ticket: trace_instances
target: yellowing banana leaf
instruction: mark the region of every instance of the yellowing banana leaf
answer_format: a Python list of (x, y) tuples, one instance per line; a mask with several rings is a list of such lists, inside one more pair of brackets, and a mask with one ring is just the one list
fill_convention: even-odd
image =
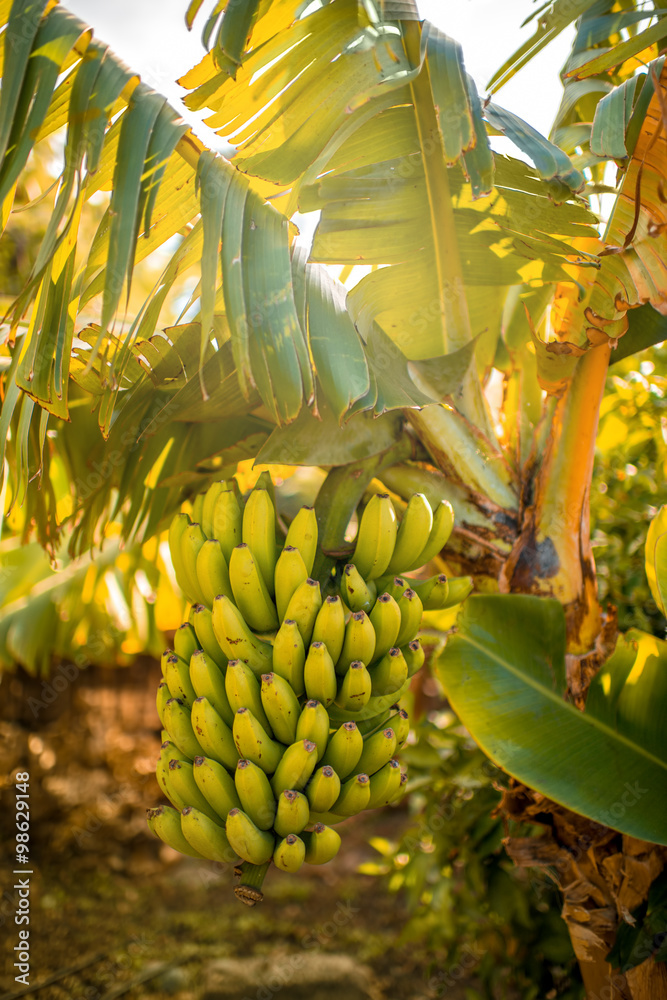
[(654, 11), (657, 21), (650, 27), (611, 47), (610, 50), (599, 55), (575, 69), (571, 69), (567, 75), (575, 76), (580, 79), (604, 72), (630, 59), (634, 56), (645, 51), (655, 44), (659, 45), (667, 35), (667, 14), (658, 14)]
[(663, 614), (667, 616), (667, 506), (663, 506), (652, 520), (647, 533), (645, 552), (645, 564), (646, 574), (653, 598)]
[(563, 608), (558, 601), (523, 595), (471, 596), (459, 617), (457, 633), (450, 638), (437, 663), (438, 676), (458, 717), (493, 761), (512, 775), (557, 802), (601, 824), (650, 842), (667, 844), (667, 798), (664, 793), (667, 776), (664, 729), (667, 706), (667, 644), (635, 630), (619, 642), (616, 651), (591, 684), (586, 710), (582, 713), (566, 700), (565, 623)]

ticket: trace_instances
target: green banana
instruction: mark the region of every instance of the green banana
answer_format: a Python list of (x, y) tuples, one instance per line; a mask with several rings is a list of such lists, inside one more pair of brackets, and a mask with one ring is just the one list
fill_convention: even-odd
[(304, 842), (300, 837), (295, 834), (289, 834), (276, 844), (273, 857), (273, 863), (279, 869), (286, 872), (294, 873), (300, 869), (304, 861), (306, 850)]
[(230, 727), (225, 722), (206, 697), (198, 697), (193, 704), (191, 716), (192, 724), (201, 748), (196, 755), (203, 755), (217, 761), (228, 769), (233, 770), (239, 757)]
[(166, 658), (164, 665), (164, 677), (167, 683), (172, 697), (180, 699), (189, 709), (196, 698), (196, 694), (190, 680), (188, 663), (174, 653)]
[(167, 660), (169, 656), (175, 655), (175, 651), (172, 649), (168, 649), (163, 651), (160, 662), (161, 668), (162, 678), (165, 679), (166, 667)]
[(171, 774), (169, 768), (169, 761), (161, 758), (156, 762), (156, 778), (161, 789), (165, 796), (174, 807), (179, 810), (185, 807), (188, 803), (176, 789), (171, 782)]
[(286, 745), (293, 743), (297, 737), (297, 724), (301, 711), (301, 706), (292, 688), (285, 679), (274, 673), (262, 674), (261, 685), (261, 703), (275, 738)]
[(184, 804), (193, 806), (216, 822), (219, 818), (199, 789), (193, 775), (193, 764), (187, 761), (173, 759), (168, 762), (169, 774), (169, 783)]
[(396, 542), (393, 554), (385, 572), (389, 574), (395, 574), (404, 572), (414, 564), (415, 560), (426, 547), (433, 527), (433, 513), (430, 504), (424, 494), (416, 493), (411, 496), (397, 532)]
[(276, 803), (269, 780), (265, 772), (250, 760), (240, 759), (237, 764), (234, 780), (237, 794), (243, 811), (248, 815), (260, 830), (269, 830), (273, 826), (276, 813)]
[(311, 812), (324, 813), (330, 810), (340, 793), (341, 781), (334, 768), (326, 764), (315, 771), (306, 787), (306, 795), (308, 799)]
[(186, 527), (180, 539), (180, 549), (185, 577), (188, 583), (188, 593), (194, 596), (197, 601), (201, 601), (203, 597), (196, 570), (196, 563), (198, 554), (206, 539), (201, 526), (198, 522), (194, 522)]
[(392, 759), (397, 747), (397, 739), (393, 728), (386, 728), (366, 738), (364, 747), (356, 769), (371, 776), (383, 767)]
[(256, 865), (261, 865), (270, 860), (274, 850), (274, 835), (266, 831), (260, 830), (246, 813), (240, 809), (232, 809), (228, 814), (226, 826), (227, 837), (232, 848), (242, 859)]
[(219, 762), (211, 758), (200, 756), (193, 760), (193, 777), (201, 793), (220, 819), (224, 822), (230, 809), (241, 806), (232, 776)]
[(274, 505), (267, 490), (255, 488), (249, 495), (243, 512), (242, 529), (242, 540), (251, 550), (259, 572), (270, 597), (274, 595), (274, 575), (276, 560), (276, 519)]
[(401, 787), (401, 770), (398, 760), (392, 759), (370, 777), (370, 796), (367, 808), (377, 808), (388, 804), (395, 798)]
[(416, 636), (419, 630), (421, 622), (423, 610), (422, 603), (415, 591), (408, 587), (397, 601), (401, 615), (401, 626), (396, 641), (396, 646), (402, 646), (413, 640)]
[(451, 534), (454, 524), (454, 511), (448, 500), (441, 500), (433, 512), (433, 524), (427, 541), (423, 549), (411, 563), (403, 567), (402, 572), (408, 572), (428, 564), (433, 558), (439, 554), (446, 544)]
[(397, 534), (396, 514), (391, 500), (388, 494), (374, 494), (364, 511), (359, 525), (354, 553), (352, 559), (364, 580), (373, 580), (385, 573), (393, 555)]
[[(373, 722), (373, 730), (377, 727), (378, 719), (391, 705), (402, 697), (408, 689), (410, 683), (407, 679), (402, 687), (397, 691), (379, 696), (372, 696), (364, 708), (356, 712), (344, 711), (334, 704), (327, 708), (332, 725), (335, 726), (347, 721), (354, 721), (358, 724), (362, 722)], [(368, 669), (371, 674), (375, 669), (375, 664)]]
[(173, 849), (185, 855), (201, 859), (206, 857), (189, 844), (181, 831), (181, 817), (179, 811), (169, 806), (160, 805), (156, 807), (147, 809), (147, 823), (152, 833)]
[(317, 865), (324, 864), (332, 860), (338, 853), (341, 843), (341, 838), (337, 831), (318, 822), (310, 832), (304, 833), (303, 838), (306, 846), (305, 855), (306, 863)]
[(411, 580), (411, 588), (417, 593), (425, 610), (433, 610), (440, 609), (447, 603), (449, 590), (448, 577), (444, 574), (439, 574), (423, 580)]
[(175, 631), (174, 638), (174, 651), (176, 655), (182, 659), (185, 663), (189, 663), (192, 654), (199, 646), (194, 628), (188, 623), (184, 623)]
[(278, 766), (282, 755), (282, 746), (271, 739), (266, 730), (247, 707), (240, 707), (235, 714), (233, 726), (233, 735), (235, 744), (238, 751), (238, 756), (252, 761), (268, 774), (272, 774)]
[(247, 664), (257, 676), (270, 671), (272, 666), (273, 650), (271, 644), (260, 639), (252, 633), (241, 614), (231, 601), (223, 595), (215, 598), (212, 611), (212, 620), (215, 636), (223, 652), (230, 659), (240, 659)]
[(189, 758), (186, 757), (171, 740), (167, 739), (162, 742), (160, 749), (160, 758), (168, 765), (169, 761), (173, 759), (180, 760), (189, 761)]
[(376, 639), (376, 634), (370, 619), (364, 610), (352, 614), (345, 628), (345, 634), (341, 654), (335, 665), (336, 673), (343, 676), (348, 670), (352, 661), (361, 661), (365, 664), (370, 664), (374, 658)]
[(276, 768), (271, 781), (272, 788), (276, 798), (285, 790), (303, 791), (317, 764), (317, 746), (309, 740), (298, 740), (286, 748)]
[(374, 630), (376, 639), (374, 653), (374, 659), (379, 659), (395, 645), (401, 626), (401, 616), (400, 609), (395, 599), (386, 592), (379, 595), (370, 614), (370, 620)]
[(340, 595), (342, 599), (352, 612), (363, 611), (370, 613), (377, 595), (377, 587), (375, 581), (366, 581), (353, 563), (347, 563), (343, 570), (340, 583)]
[(368, 670), (363, 662), (355, 659), (350, 665), (339, 686), (335, 702), (338, 707), (346, 711), (357, 711), (367, 705), (371, 696), (371, 677)]
[(423, 648), (419, 639), (415, 639), (406, 646), (400, 647), (408, 666), (408, 677), (412, 677), (423, 666), (425, 659), (425, 654)]
[(235, 493), (232, 489), (220, 493), (214, 504), (213, 513), (213, 537), (219, 541), (225, 559), (228, 565), (232, 549), (242, 541), (242, 524), (243, 512)]
[(322, 604), (319, 582), (308, 577), (296, 590), (289, 601), (285, 614), (286, 618), (296, 622), (305, 646), (310, 643), (316, 618)]
[(358, 728), (365, 740), (368, 736), (385, 727), (389, 721), (392, 714), (392, 709), (386, 709), (380, 713), (363, 721), (356, 720)]
[(248, 666), (240, 660), (229, 660), (225, 677), (225, 688), (230, 706), (234, 714), (242, 707), (247, 707), (269, 736), (271, 735), (271, 727), (263, 707), (259, 680)]
[(266, 490), (268, 493), (274, 508), (277, 509), (276, 501), (275, 486), (270, 471), (266, 468), (259, 475), (254, 485), (253, 489), (258, 490)]
[(289, 683), (297, 697), (305, 693), (304, 674), (304, 667), (306, 656), (304, 644), (298, 626), (294, 620), (285, 619), (277, 633), (273, 643), (272, 660), (273, 673), (283, 678)]
[(181, 811), (181, 829), (185, 838), (193, 848), (210, 860), (226, 864), (230, 864), (236, 861), (237, 853), (231, 846), (223, 826), (213, 820), (209, 816), (192, 806), (188, 806)]
[(410, 585), (412, 581), (406, 577), (398, 576), (383, 576), (376, 581), (379, 594), (387, 592), (397, 601), (403, 593)]
[(371, 792), (369, 775), (363, 773), (358, 773), (342, 783), (340, 794), (332, 809), (333, 813), (337, 815), (350, 816), (357, 814), (368, 807)]
[(279, 623), (276, 608), (267, 588), (251, 551), (247, 544), (243, 543), (232, 550), (229, 566), (230, 578), (235, 604), (250, 628), (257, 632), (269, 632), (278, 628)]
[(225, 688), (224, 674), (213, 660), (202, 650), (196, 650), (190, 661), (190, 679), (197, 697), (205, 697), (224, 721), (230, 728), (233, 723), (234, 712), (229, 703)]
[(472, 577), (468, 576), (463, 577), (449, 578), (448, 583), (448, 594), (446, 603), (439, 605), (439, 608), (446, 609), (453, 607), (463, 602), (473, 590), (474, 584)]
[(167, 728), (165, 722), (165, 708), (168, 701), (172, 696), (167, 682), (163, 680), (158, 685), (156, 700), (156, 708), (159, 719), (163, 728)]
[(181, 541), (184, 532), (191, 523), (190, 517), (185, 513), (177, 513), (171, 521), (168, 533), (168, 544), (175, 575), (179, 587), (189, 600), (194, 600), (196, 595), (190, 592), (190, 582), (186, 574), (181, 551)]
[(323, 765), (328, 765), (332, 767), (341, 780), (345, 780), (354, 771), (363, 751), (363, 739), (355, 721), (349, 721), (340, 726), (330, 739), (322, 761)]
[(213, 630), (212, 613), (204, 604), (194, 604), (191, 610), (191, 621), (196, 633), (199, 647), (224, 671), (228, 659), (223, 652)]
[(299, 550), (295, 547), (286, 544), (276, 562), (274, 574), (275, 601), (279, 621), (284, 620), (289, 602), (297, 588), (307, 579), (309, 574)]
[(394, 646), (382, 659), (370, 668), (371, 684), (371, 693), (375, 696), (397, 695), (400, 690), (407, 680), (408, 674), (407, 662), (400, 648)]
[(410, 727), (408, 713), (403, 709), (399, 709), (395, 716), (393, 716), (391, 720), (397, 741), (397, 747), (401, 748), (407, 739)]
[(404, 794), (405, 794), (408, 777), (406, 772), (402, 772), (400, 778), (400, 783), (399, 787), (397, 791), (390, 800), (390, 804), (394, 802), (400, 801)]
[(206, 606), (210, 609), (216, 596), (223, 594), (231, 599), (233, 596), (228, 565), (222, 550), (220, 542), (214, 538), (209, 538), (204, 543), (198, 553), (195, 568), (200, 592)]
[(329, 717), (324, 705), (315, 699), (310, 699), (303, 707), (298, 716), (294, 738), (289, 742), (306, 739), (316, 744), (318, 761), (323, 757), (328, 743), (330, 724)]
[(213, 482), (209, 487), (205, 493), (201, 511), (200, 521), (203, 530), (208, 539), (215, 539), (214, 518), (214, 513), (215, 505), (220, 494), (228, 489), (227, 483), (223, 480)]
[(201, 518), (205, 496), (205, 493), (198, 493), (192, 501), (192, 520), (198, 523), (201, 523)]
[(170, 697), (164, 708), (164, 725), (169, 733), (169, 737), (184, 754), (191, 760), (201, 753), (201, 748), (193, 730), (190, 713), (181, 700)]
[(290, 789), (282, 792), (279, 796), (275, 815), (274, 830), (279, 837), (284, 837), (290, 834), (299, 834), (308, 825), (310, 810), (308, 798), (301, 792)]
[(317, 550), (318, 534), (317, 520), (314, 508), (310, 506), (302, 506), (292, 521), (288, 530), (285, 544), (296, 547), (301, 555), (309, 575), (312, 571)]
[(311, 642), (317, 641), (324, 642), (334, 663), (340, 658), (345, 637), (345, 612), (341, 598), (337, 595), (329, 595), (325, 599), (317, 615), (311, 638)]
[(326, 708), (335, 700), (337, 693), (337, 679), (334, 664), (324, 643), (320, 642), (314, 642), (310, 644), (304, 667), (304, 681), (306, 694), (310, 700), (319, 700)]

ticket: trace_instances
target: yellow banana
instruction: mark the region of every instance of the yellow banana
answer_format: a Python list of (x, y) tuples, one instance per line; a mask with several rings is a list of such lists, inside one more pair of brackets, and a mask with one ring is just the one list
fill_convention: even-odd
[(297, 624), (294, 620), (285, 619), (279, 629), (274, 640), (272, 654), (272, 664), (273, 672), (284, 679), (289, 683), (297, 697), (303, 694), (305, 690), (304, 677), (304, 667), (306, 655), (303, 640)]
[(181, 544), (183, 533), (191, 523), (190, 517), (185, 513), (177, 513), (171, 521), (168, 533), (168, 544), (175, 575), (179, 588), (191, 602), (196, 599), (196, 594), (190, 591), (190, 582), (186, 574), (181, 549)]
[(383, 576), (376, 581), (378, 593), (388, 593), (397, 601), (405, 590), (409, 587), (412, 581), (406, 577), (398, 576)]
[(173, 759), (189, 761), (189, 758), (186, 757), (171, 740), (167, 739), (161, 744), (160, 751), (160, 758), (168, 765), (169, 761)]
[(255, 488), (248, 497), (243, 514), (242, 527), (242, 540), (250, 548), (268, 593), (272, 598), (274, 593), (274, 575), (276, 560), (276, 522), (275, 509), (268, 491)]
[(206, 857), (190, 845), (182, 833), (180, 812), (169, 806), (160, 805), (154, 808), (147, 809), (147, 822), (152, 833), (173, 849), (185, 855), (201, 859)]
[(260, 639), (252, 633), (241, 614), (232, 602), (223, 595), (215, 598), (212, 611), (212, 622), (215, 636), (224, 654), (230, 659), (240, 659), (248, 665), (257, 676), (270, 671), (272, 666), (273, 650), (271, 644)]
[(454, 526), (454, 511), (448, 500), (441, 500), (433, 513), (433, 524), (427, 543), (411, 564), (404, 566), (401, 572), (408, 572), (425, 565), (441, 552), (449, 539)]
[(158, 685), (156, 700), (156, 710), (162, 726), (166, 729), (165, 718), (165, 708), (168, 701), (172, 696), (167, 682), (163, 680)]
[(271, 733), (271, 727), (262, 704), (260, 681), (245, 663), (239, 660), (229, 660), (225, 677), (225, 688), (230, 706), (234, 714), (242, 707), (249, 708), (253, 715), (270, 737)]
[(274, 773), (280, 762), (282, 755), (282, 747), (269, 736), (265, 729), (248, 708), (242, 707), (236, 711), (233, 726), (233, 735), (235, 744), (238, 750), (238, 756), (252, 761), (268, 774)]
[(175, 654), (188, 664), (193, 653), (199, 646), (194, 628), (188, 623), (183, 623), (175, 632), (173, 641)]
[(220, 543), (225, 559), (228, 565), (233, 548), (242, 542), (242, 523), (243, 515), (241, 507), (234, 491), (228, 490), (220, 493), (214, 504), (213, 515), (213, 535)]
[(273, 857), (273, 863), (279, 869), (286, 872), (294, 873), (300, 869), (304, 861), (306, 851), (304, 842), (300, 837), (295, 834), (289, 834), (276, 844)]
[(386, 592), (379, 595), (370, 614), (370, 620), (375, 632), (375, 640), (374, 659), (379, 659), (395, 645), (401, 626), (401, 616), (400, 609), (395, 599)]
[(285, 750), (276, 768), (271, 781), (274, 794), (277, 798), (285, 790), (303, 791), (317, 764), (317, 746), (309, 740), (298, 740)]
[(193, 522), (183, 531), (180, 541), (180, 549), (185, 577), (188, 583), (188, 593), (194, 596), (197, 601), (201, 601), (203, 597), (196, 571), (197, 556), (206, 539), (201, 526), (198, 522)]
[(425, 654), (419, 639), (415, 639), (407, 645), (401, 648), (406, 660), (408, 667), (408, 677), (412, 677), (423, 666), (425, 659)]
[(171, 786), (185, 805), (193, 806), (217, 822), (219, 818), (199, 789), (193, 775), (193, 764), (187, 761), (172, 759), (168, 763), (169, 773), (169, 781)]
[(296, 590), (289, 601), (285, 614), (285, 618), (296, 621), (305, 647), (310, 643), (316, 618), (322, 604), (319, 582), (308, 577)]
[(303, 838), (306, 846), (305, 855), (306, 863), (317, 865), (324, 864), (332, 860), (338, 853), (341, 843), (340, 835), (334, 830), (321, 823), (317, 823), (310, 832), (304, 833)]
[(390, 800), (389, 804), (399, 801), (405, 794), (408, 777), (406, 772), (402, 772), (400, 778), (400, 785), (397, 791), (394, 795)]
[(210, 702), (204, 697), (198, 697), (193, 704), (191, 716), (193, 728), (201, 748), (196, 755), (201, 755), (202, 750), (205, 757), (211, 758), (231, 770), (235, 769), (237, 761), (239, 757), (230, 727), (226, 724)]
[(192, 519), (194, 522), (201, 523), (201, 517), (203, 509), (203, 505), (205, 497), (205, 493), (198, 493), (192, 501)]
[(199, 519), (203, 530), (208, 539), (215, 539), (214, 518), (214, 511), (217, 500), (220, 494), (229, 488), (225, 480), (213, 482), (206, 491), (202, 505), (201, 514)]
[(299, 714), (294, 737), (290, 742), (306, 739), (316, 744), (318, 761), (322, 758), (326, 750), (329, 736), (330, 723), (328, 714), (324, 706), (318, 700), (310, 699), (303, 707)]
[(354, 771), (363, 751), (363, 739), (355, 721), (349, 721), (340, 726), (330, 739), (322, 761), (323, 765), (328, 765), (332, 767), (342, 781), (346, 779)]
[(399, 709), (395, 716), (392, 717), (391, 722), (393, 728), (397, 739), (397, 747), (401, 748), (407, 739), (410, 727), (408, 712), (403, 709)]
[(290, 834), (299, 834), (308, 825), (310, 812), (308, 800), (302, 792), (290, 789), (284, 791), (279, 795), (275, 817), (274, 827), (276, 834), (280, 837), (284, 837)]
[(237, 855), (230, 845), (224, 827), (196, 808), (189, 806), (182, 810), (181, 817), (181, 829), (184, 836), (192, 847), (210, 860), (226, 864), (230, 864), (235, 862)]
[(300, 553), (304, 562), (308, 576), (312, 571), (317, 550), (318, 534), (317, 520), (314, 508), (310, 506), (302, 506), (289, 526), (285, 546), (294, 546)]
[(401, 770), (398, 760), (392, 759), (370, 777), (370, 796), (367, 808), (377, 808), (388, 804), (395, 798), (401, 787)]
[(273, 853), (275, 840), (273, 834), (260, 830), (243, 810), (233, 808), (228, 814), (226, 826), (226, 831), (229, 842), (234, 851), (243, 859), (255, 865), (261, 865), (269, 861)]
[(198, 553), (195, 567), (200, 593), (206, 606), (210, 609), (216, 596), (223, 594), (232, 600), (233, 594), (230, 579), (228, 566), (219, 541), (214, 538), (209, 538), (204, 543)]
[(232, 550), (229, 566), (230, 578), (235, 604), (250, 628), (257, 632), (269, 632), (278, 628), (279, 623), (275, 606), (263, 579), (249, 546), (243, 543)]
[(354, 712), (364, 708), (368, 703), (371, 696), (371, 677), (368, 670), (363, 662), (355, 659), (350, 665), (339, 686), (335, 702), (342, 710)]
[(306, 794), (312, 812), (324, 813), (329, 811), (340, 794), (341, 780), (331, 765), (324, 765), (314, 772), (306, 787)]
[(297, 737), (297, 724), (301, 711), (301, 707), (295, 694), (288, 682), (278, 675), (271, 673), (262, 675), (261, 683), (261, 703), (275, 738), (286, 745), (293, 743)]
[(167, 657), (164, 663), (164, 678), (168, 685), (172, 697), (180, 699), (186, 707), (190, 708), (196, 696), (195, 692), (190, 680), (188, 663), (174, 653)]
[(324, 600), (317, 614), (310, 642), (324, 642), (334, 663), (340, 658), (345, 636), (345, 612), (341, 598), (337, 595), (329, 595)]
[(374, 696), (396, 696), (408, 678), (408, 667), (404, 656), (400, 648), (393, 647), (384, 657), (370, 668), (371, 682), (372, 686), (371, 691)]
[(411, 496), (397, 532), (396, 542), (393, 554), (385, 572), (393, 575), (404, 572), (413, 565), (415, 561), (426, 548), (433, 525), (433, 513), (430, 505), (424, 494), (416, 493)]
[(340, 583), (340, 595), (343, 601), (352, 612), (363, 611), (370, 613), (375, 601), (377, 593), (377, 587), (375, 581), (366, 581), (353, 563), (347, 563), (343, 570)]
[(234, 780), (237, 794), (243, 811), (248, 815), (259, 829), (268, 830), (272, 828), (276, 814), (276, 803), (269, 780), (265, 772), (250, 760), (240, 759), (237, 764)]
[(374, 494), (364, 511), (359, 525), (354, 553), (351, 560), (365, 580), (373, 580), (386, 572), (394, 551), (397, 533), (397, 527), (395, 510), (388, 494)]
[(392, 759), (397, 747), (397, 739), (393, 728), (386, 728), (367, 738), (364, 743), (364, 748), (357, 766), (357, 770), (372, 776), (383, 767)]
[(363, 773), (359, 773), (342, 783), (340, 794), (332, 810), (335, 814), (345, 816), (352, 816), (362, 811), (368, 807), (371, 792), (369, 775)]
[(164, 725), (169, 733), (169, 737), (190, 760), (201, 753), (201, 748), (194, 733), (190, 713), (181, 700), (170, 697), (164, 708)]
[(401, 616), (401, 626), (396, 641), (396, 646), (402, 646), (407, 644), (415, 638), (420, 628), (423, 610), (421, 601), (414, 590), (408, 587), (397, 601)]
[(171, 773), (169, 769), (169, 761), (161, 757), (157, 762), (155, 771), (158, 784), (166, 797), (169, 801), (176, 809), (180, 810), (188, 804), (186, 799), (182, 797), (173, 785), (171, 779)]
[(334, 700), (337, 694), (337, 680), (335, 668), (326, 646), (321, 642), (312, 642), (309, 648), (304, 667), (304, 681), (306, 693), (309, 699), (320, 701), (326, 709)]
[(230, 705), (226, 692), (224, 674), (213, 660), (202, 650), (196, 650), (190, 661), (190, 678), (196, 697), (205, 697), (228, 726), (232, 727), (234, 712)]
[(345, 675), (353, 661), (360, 661), (365, 664), (370, 664), (374, 658), (376, 639), (375, 630), (368, 615), (363, 610), (352, 614), (345, 628), (345, 634), (341, 654), (335, 665), (336, 672), (340, 675)]
[(234, 780), (227, 770), (217, 761), (211, 758), (200, 756), (193, 760), (193, 773), (194, 779), (200, 791), (219, 818), (224, 822), (230, 809), (241, 806), (236, 790)]
[(286, 544), (276, 562), (274, 574), (274, 585), (276, 606), (279, 622), (284, 620), (289, 602), (297, 588), (307, 579), (309, 574), (303, 559), (298, 549), (291, 545)]
[(223, 652), (213, 630), (212, 612), (202, 603), (193, 605), (191, 612), (191, 620), (196, 633), (199, 647), (223, 670), (226, 666), (228, 658)]

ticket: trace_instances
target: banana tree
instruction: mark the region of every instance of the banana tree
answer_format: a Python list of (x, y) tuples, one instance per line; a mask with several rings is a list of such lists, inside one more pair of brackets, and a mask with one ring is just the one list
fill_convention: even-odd
[[(189, 109), (208, 109), (208, 124), (238, 148), (231, 161), (205, 148), (163, 99), (113, 56), (86, 25), (50, 0), (0, 0), (4, 42), (0, 104), (0, 212), (7, 227), (30, 155), (61, 142), (64, 162), (50, 197), (53, 211), (23, 290), (6, 310), (1, 443), (8, 488), (44, 546), (57, 549), (65, 526), (73, 559), (100, 544), (107, 521), (118, 520), (125, 540), (145, 541), (161, 531), (182, 503), (250, 458), (264, 464), (322, 466), (328, 473), (317, 499), (321, 536), (329, 554), (345, 552), (347, 525), (365, 494), (380, 482), (398, 501), (416, 491), (453, 503), (457, 526), (439, 567), (473, 577), (479, 592), (463, 605), (455, 632), (434, 663), (450, 702), (481, 747), (515, 779), (503, 805), (507, 815), (543, 825), (544, 837), (507, 843), (518, 863), (547, 868), (563, 888), (564, 912), (590, 997), (657, 997), (665, 987), (664, 965), (634, 947), (608, 952), (639, 906), (654, 914), (650, 887), (663, 867), (667, 840), (664, 641), (635, 631), (619, 637), (613, 608), (599, 605), (589, 529), (589, 496), (599, 409), (609, 365), (667, 337), (667, 216), (664, 197), (667, 70), (658, 49), (667, 32), (666, 9), (604, 0), (557, 0), (538, 11), (533, 37), (501, 67), (491, 85), (494, 91), (567, 25), (576, 20), (575, 44), (563, 73), (564, 95), (550, 139), (492, 100), (481, 101), (456, 41), (421, 18), (414, 0), (222, 0), (202, 19), (205, 56), (182, 80)], [(297, 213), (320, 212), (310, 253), (297, 241)], [(157, 259), (161, 265), (149, 294), (136, 298), (137, 276)], [(65, 470), (72, 500), (64, 514), (49, 483)], [(511, 138), (522, 158), (491, 152), (497, 134)], [(603, 192), (615, 199), (605, 226), (594, 210)], [(89, 237), (91, 215), (105, 192), (109, 205)], [(203, 0), (192, 0), (185, 15), (188, 28), (199, 18)], [(605, 184), (607, 165), (617, 165), (616, 185)]]

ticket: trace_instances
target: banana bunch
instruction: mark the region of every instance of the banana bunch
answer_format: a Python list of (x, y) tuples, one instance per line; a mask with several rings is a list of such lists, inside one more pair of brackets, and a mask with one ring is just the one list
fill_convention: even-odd
[(317, 553), (318, 529), (314, 508), (302, 506), (280, 542), (271, 479), (265, 472), (244, 502), (235, 481), (214, 483), (194, 504), (195, 522), (185, 513), (176, 514), (169, 529), (169, 543), (176, 579), (191, 603), (189, 618), (175, 633), (173, 649), (164, 652), (157, 704), (164, 739), (155, 774), (170, 805), (147, 811), (150, 830), (181, 853), (234, 865), (239, 880), (234, 893), (250, 906), (262, 898), (260, 888), (269, 865), (294, 873), (305, 863), (324, 864), (335, 857), (342, 841), (334, 826), (362, 810), (387, 805), (401, 796), (406, 779), (395, 756), (408, 736), (409, 718), (397, 703), (425, 658), (418, 635), (423, 609), (445, 607), (463, 600), (472, 585), (468, 578), (449, 580), (442, 574), (417, 583), (399, 575), (424, 565), (443, 548), (453, 527), (452, 507), (443, 500), (434, 512), (422, 493), (412, 496), (399, 525), (390, 496), (376, 493), (364, 509), (351, 562), (336, 566), (323, 585), (311, 576)]

